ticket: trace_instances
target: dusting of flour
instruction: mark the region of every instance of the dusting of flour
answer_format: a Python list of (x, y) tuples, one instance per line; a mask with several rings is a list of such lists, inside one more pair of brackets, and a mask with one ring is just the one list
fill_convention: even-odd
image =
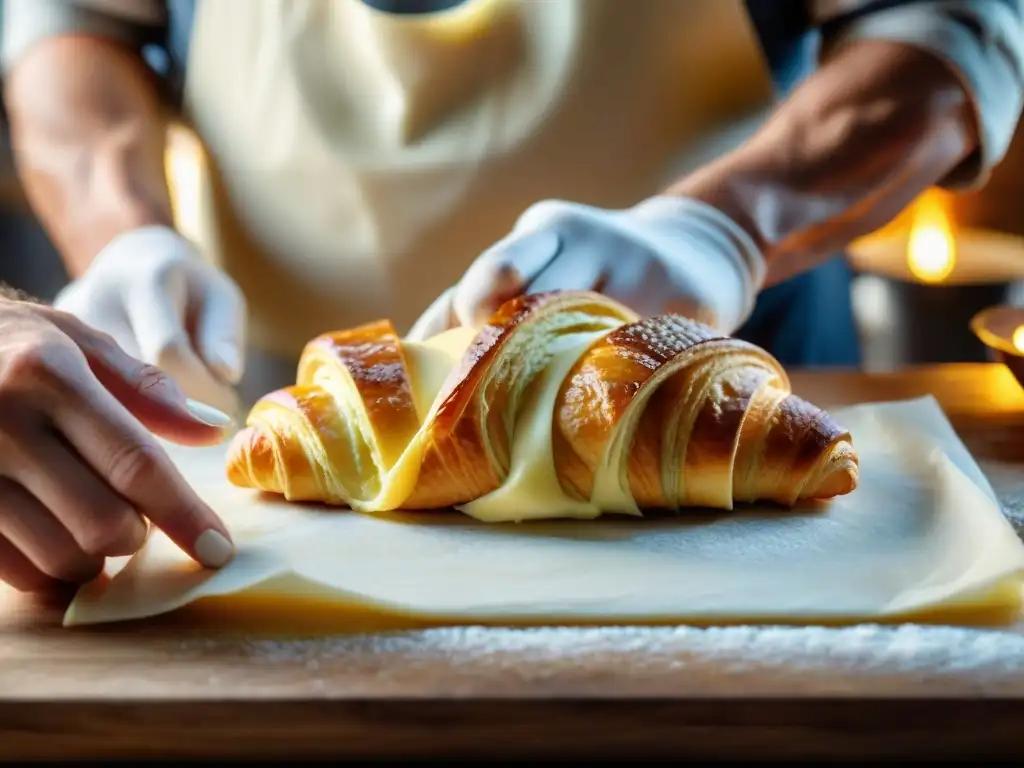
[(867, 695), (1024, 694), (1024, 634), (1007, 631), (912, 625), (897, 626), (862, 625), (848, 628), (733, 627), (719, 628), (536, 628), (522, 629), (463, 627), (289, 641), (246, 640), (240, 645), (250, 664), (286, 665), (304, 669), (315, 691), (324, 689), (324, 679), (355, 678), (352, 686), (383, 694), (416, 693), (426, 669), (454, 692), (487, 691), (498, 695), (530, 693), (555, 694), (674, 695), (774, 695), (807, 692)]

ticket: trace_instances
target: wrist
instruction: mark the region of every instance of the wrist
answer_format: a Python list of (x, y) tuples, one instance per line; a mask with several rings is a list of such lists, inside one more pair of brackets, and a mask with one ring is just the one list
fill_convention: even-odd
[(65, 215), (55, 218), (52, 214), (46, 218), (55, 219), (55, 234), (69, 272), (75, 277), (84, 273), (103, 249), (122, 234), (151, 227), (172, 227), (173, 221), (169, 204), (144, 190), (135, 190), (123, 170), (115, 166), (111, 160), (95, 171), (107, 180), (99, 189), (84, 187), (85, 182), (78, 180), (75, 188), (67, 191), (67, 196), (76, 195), (91, 201), (89, 205), (68, 207)]
[(97, 210), (76, 212), (73, 217), (61, 222), (63, 229), (57, 232), (55, 239), (69, 275), (76, 278), (86, 272), (101, 252), (112, 242), (124, 234), (152, 227), (171, 228), (172, 220), (146, 205), (122, 200), (112, 206), (113, 210)]
[(750, 179), (750, 169), (745, 166), (738, 153), (732, 153), (694, 172), (673, 184), (663, 192), (664, 196), (698, 201), (714, 208), (726, 216), (754, 242), (762, 255), (767, 254), (777, 241), (775, 233), (765, 228), (763, 215), (759, 217), (753, 205), (758, 198), (756, 194), (759, 190), (759, 183)]
[(99, 253), (122, 250), (128, 248), (143, 248), (161, 253), (178, 252), (193, 254), (198, 253), (195, 245), (183, 235), (171, 226), (160, 224), (147, 224), (122, 231), (113, 236), (103, 247)]
[(636, 222), (656, 232), (670, 264), (684, 273), (699, 273), (714, 286), (710, 294), (716, 301), (717, 326), (731, 331), (740, 325), (753, 310), (757, 295), (765, 283), (766, 263), (758, 243), (733, 218), (717, 207), (699, 199), (669, 195), (659, 195), (647, 199), (633, 208), (630, 213)]

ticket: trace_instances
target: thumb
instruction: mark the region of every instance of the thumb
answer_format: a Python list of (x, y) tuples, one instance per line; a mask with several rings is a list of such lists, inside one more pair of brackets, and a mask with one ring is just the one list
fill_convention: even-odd
[(175, 381), (166, 373), (158, 368), (130, 356), (110, 337), (94, 330), (74, 316), (60, 312), (54, 312), (54, 322), (83, 352), (93, 373), (101, 385), (106, 389), (151, 432), (170, 441), (185, 445), (203, 446), (215, 444), (223, 440), (233, 423), (229, 416), (209, 406), (187, 399)]
[(222, 273), (213, 272), (202, 289), (202, 297), (196, 322), (195, 343), (199, 354), (209, 367), (224, 381), (235, 384), (241, 379), (244, 369), (246, 305), (241, 292), (232, 280)]

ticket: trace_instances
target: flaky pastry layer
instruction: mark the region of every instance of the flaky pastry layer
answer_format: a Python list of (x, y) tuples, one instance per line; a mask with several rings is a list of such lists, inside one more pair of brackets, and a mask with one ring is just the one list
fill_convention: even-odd
[(456, 507), (477, 519), (494, 521), (641, 513), (643, 509), (732, 508), (739, 502), (772, 502), (792, 506), (802, 499), (826, 499), (854, 491), (859, 467), (851, 435), (822, 410), (794, 395), (783, 367), (763, 348), (718, 334), (698, 322), (672, 315), (643, 319), (619, 303), (594, 292), (553, 292), (519, 297), (506, 303), (480, 328), (451, 331), (421, 344), (402, 342), (389, 322), (381, 321), (315, 338), (302, 352), (295, 385), (267, 394), (256, 403), (228, 451), (227, 476), (234, 485), (279, 494), (292, 501), (314, 501), (368, 512)]

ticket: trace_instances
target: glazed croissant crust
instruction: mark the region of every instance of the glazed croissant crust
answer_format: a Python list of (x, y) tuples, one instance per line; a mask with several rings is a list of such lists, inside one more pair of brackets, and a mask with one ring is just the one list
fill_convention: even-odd
[(643, 319), (606, 296), (589, 292), (554, 292), (520, 297), (505, 303), (481, 328), (453, 330), (422, 343), (403, 342), (387, 320), (317, 337), (303, 349), (295, 385), (264, 395), (255, 405), (228, 450), (227, 475), (233, 485), (279, 494), (292, 501), (321, 502), (367, 512), (455, 507), (478, 519), (491, 521), (565, 517), (591, 518), (606, 513), (640, 514), (644, 509), (709, 508), (731, 510), (737, 502), (772, 502), (790, 507), (802, 499), (828, 499), (855, 490), (859, 466), (850, 435), (825, 412), (792, 394), (786, 373), (771, 355), (754, 345), (718, 334), (697, 322), (673, 315)]

